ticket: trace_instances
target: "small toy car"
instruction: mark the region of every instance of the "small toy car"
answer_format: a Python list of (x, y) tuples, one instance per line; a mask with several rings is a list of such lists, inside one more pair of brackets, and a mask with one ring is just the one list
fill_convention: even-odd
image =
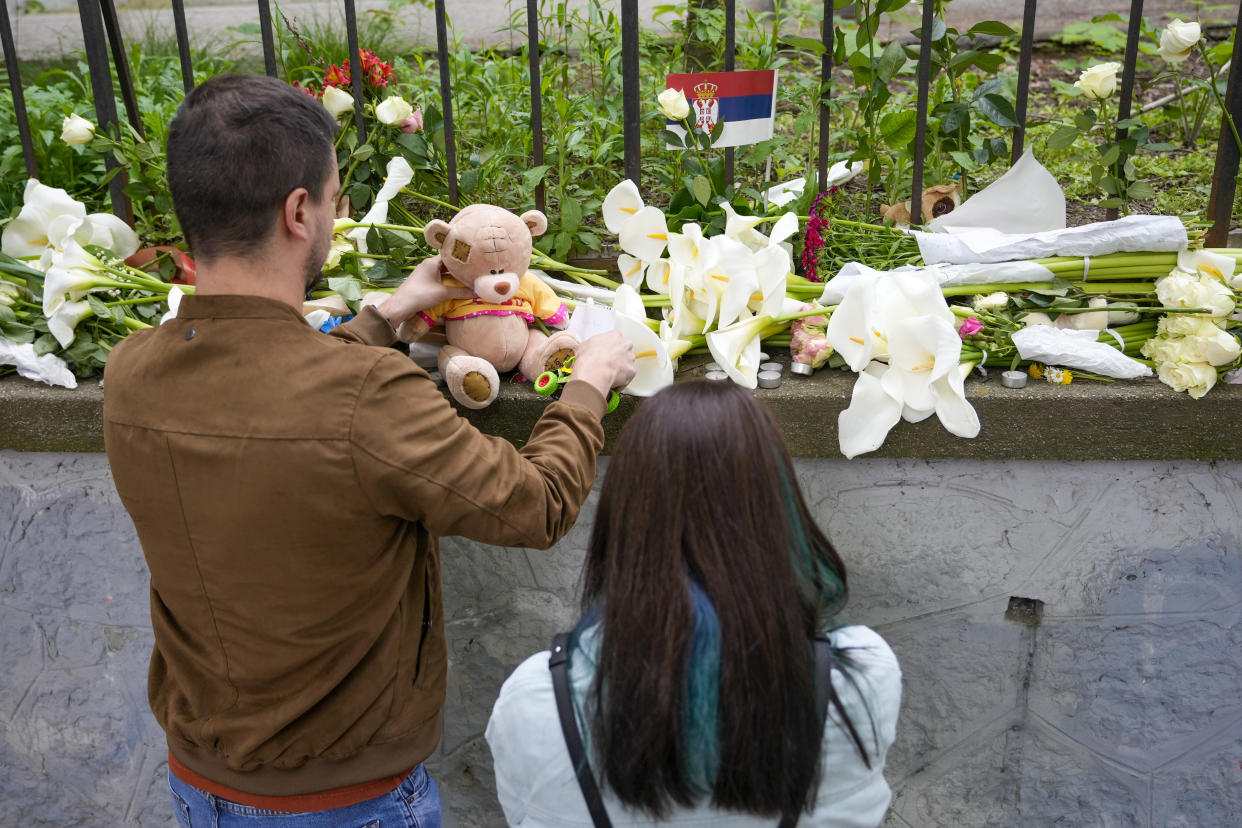
[[(549, 397), (556, 393), (561, 384), (568, 382), (572, 374), (572, 366), (575, 356), (569, 356), (557, 371), (547, 371), (539, 375), (534, 381), (534, 389), (539, 395)], [(613, 389), (608, 396), (606, 413), (612, 413), (618, 406), (620, 401), (619, 394)]]

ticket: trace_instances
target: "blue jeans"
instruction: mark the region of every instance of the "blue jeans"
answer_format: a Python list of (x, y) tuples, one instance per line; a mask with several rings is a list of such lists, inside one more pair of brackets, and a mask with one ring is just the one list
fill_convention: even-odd
[(298, 813), (286, 813), (251, 807), (220, 798), (185, 783), (169, 772), (168, 779), (173, 807), (179, 824), (185, 828), (439, 828), (441, 824), (441, 807), (438, 786), (420, 763), (397, 788), (376, 798), (352, 805), (325, 811)]

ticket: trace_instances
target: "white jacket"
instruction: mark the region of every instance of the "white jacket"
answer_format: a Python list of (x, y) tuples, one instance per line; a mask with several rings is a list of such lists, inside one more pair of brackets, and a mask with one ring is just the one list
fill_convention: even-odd
[[(876, 632), (860, 625), (833, 630), (830, 637), (837, 648), (851, 648), (850, 657), (859, 668), (852, 675), (857, 686), (835, 669), (832, 681), (873, 762), (870, 770), (862, 762), (856, 748), (831, 708), (824, 734), (821, 780), (813, 812), (800, 814), (798, 828), (873, 828), (882, 822), (892, 794), (882, 774), (887, 752), (894, 740), (901, 696), (901, 672), (892, 649)], [(526, 659), (503, 684), (485, 733), (493, 755), (498, 797), (510, 825), (527, 827), (558, 826), (589, 828), (593, 825), (574, 773), (560, 726), (548, 663), (548, 650)], [(718, 810), (705, 801), (692, 809), (679, 809), (657, 824), (647, 814), (626, 809), (601, 785), (605, 807), (614, 826), (693, 825), (733, 828), (776, 825), (777, 820)], [(580, 699), (591, 684), (594, 664), (575, 650), (570, 677), (575, 697)], [(583, 649), (592, 650), (593, 638), (589, 632), (583, 636)]]

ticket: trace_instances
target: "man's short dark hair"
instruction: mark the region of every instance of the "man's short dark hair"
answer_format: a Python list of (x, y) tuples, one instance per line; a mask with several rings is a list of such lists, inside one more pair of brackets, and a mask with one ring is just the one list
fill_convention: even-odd
[(191, 251), (204, 260), (245, 253), (270, 233), (277, 211), (289, 193), (303, 186), (315, 200), (321, 198), (330, 164), (335, 164), (333, 145), (337, 125), (327, 110), (310, 96), (277, 79), (260, 75), (219, 75), (211, 78), (188, 93), (171, 125), (167, 145), (167, 174), (174, 207)]

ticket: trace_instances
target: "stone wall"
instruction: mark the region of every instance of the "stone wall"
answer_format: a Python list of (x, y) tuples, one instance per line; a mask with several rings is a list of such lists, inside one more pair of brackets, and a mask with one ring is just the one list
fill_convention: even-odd
[[(1242, 524), (1242, 463), (799, 459), (797, 469), (811, 505), (851, 569), (851, 619), (877, 627), (893, 645), (906, 673), (903, 712), (887, 772), (896, 794), (886, 826), (1072, 825), (1077, 826), (1228, 826), (1242, 824)], [(145, 671), (150, 642), (144, 564), (102, 454), (0, 453), (0, 825), (170, 826), (162, 735), (145, 706)], [(450, 538), (443, 543), (451, 667), (444, 739), (433, 764), (457, 826), (502, 825), (491, 787), (489, 756), (482, 735), (493, 697), (510, 668), (571, 622), (591, 508), (570, 535), (551, 551), (506, 550)]]

